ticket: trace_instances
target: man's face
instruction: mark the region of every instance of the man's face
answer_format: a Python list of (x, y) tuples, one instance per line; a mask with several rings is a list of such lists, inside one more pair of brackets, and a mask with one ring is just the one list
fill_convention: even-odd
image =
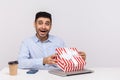
[(51, 22), (49, 18), (47, 18), (41, 17), (37, 19), (35, 23), (35, 28), (37, 33), (37, 37), (41, 38), (39, 39), (43, 39), (47, 38), (48, 35), (51, 28)]

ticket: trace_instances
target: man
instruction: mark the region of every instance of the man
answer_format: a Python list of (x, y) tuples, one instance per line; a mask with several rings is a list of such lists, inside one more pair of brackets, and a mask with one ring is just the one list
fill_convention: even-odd
[[(38, 12), (35, 17), (35, 21), (34, 24), (36, 32), (36, 35), (27, 39), (23, 41), (20, 49), (20, 53), (18, 57), (19, 67), (20, 68), (25, 68), (42, 69), (49, 69), (57, 67), (55, 65), (57, 62), (55, 58), (56, 57), (55, 53), (55, 49), (61, 47), (65, 47), (65, 45), (63, 41), (57, 37), (54, 36), (49, 34), (50, 31), (52, 26), (52, 18), (50, 13), (46, 12)], [(81, 52), (79, 53), (83, 58), (85, 61), (85, 57), (86, 57), (84, 52)]]

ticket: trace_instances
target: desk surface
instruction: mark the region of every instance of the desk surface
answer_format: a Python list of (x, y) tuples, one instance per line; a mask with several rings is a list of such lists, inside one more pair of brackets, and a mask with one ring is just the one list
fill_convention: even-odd
[(89, 69), (94, 70), (94, 72), (89, 74), (76, 75), (72, 76), (64, 77), (59, 76), (48, 73), (48, 71), (46, 70), (38, 70), (40, 71), (35, 74), (26, 74), (26, 71), (29, 71), (27, 70), (18, 69), (18, 74), (15, 76), (10, 76), (9, 73), (9, 69), (7, 67), (5, 68), (0, 71), (0, 80), (120, 80), (120, 68), (91, 68)]

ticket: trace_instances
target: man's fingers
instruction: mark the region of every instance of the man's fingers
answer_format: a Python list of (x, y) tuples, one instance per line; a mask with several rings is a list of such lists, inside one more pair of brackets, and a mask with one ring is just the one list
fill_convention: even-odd
[(79, 55), (85, 60), (86, 60), (86, 54), (83, 52), (78, 52)]
[(52, 59), (56, 59), (57, 55), (58, 54), (55, 54), (51, 56)]
[(78, 52), (81, 56), (85, 56), (87, 55), (83, 52)]

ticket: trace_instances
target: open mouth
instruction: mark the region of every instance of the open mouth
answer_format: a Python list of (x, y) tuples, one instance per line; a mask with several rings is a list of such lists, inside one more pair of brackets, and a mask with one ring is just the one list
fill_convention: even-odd
[(40, 31), (42, 32), (46, 32), (48, 31), (42, 30)]
[(43, 35), (47, 34), (49, 32), (46, 30), (40, 30), (40, 34)]

